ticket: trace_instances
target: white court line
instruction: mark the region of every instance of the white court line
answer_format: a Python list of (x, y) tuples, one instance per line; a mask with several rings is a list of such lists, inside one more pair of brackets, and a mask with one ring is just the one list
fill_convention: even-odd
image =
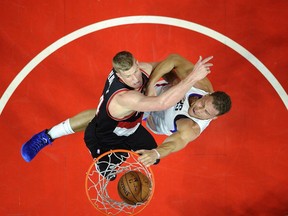
[(278, 81), (271, 72), (267, 69), (263, 63), (258, 60), (255, 56), (246, 49), (234, 41), (220, 33), (208, 28), (195, 23), (179, 19), (161, 16), (146, 16), (132, 16), (116, 18), (103, 21), (92, 24), (75, 31), (61, 38), (46, 48), (42, 51), (36, 56), (21, 70), (10, 84), (2, 96), (0, 100), (0, 116), (7, 103), (13, 93), (19, 85), (32, 70), (41, 62), (51, 54), (63, 46), (72, 41), (93, 32), (104, 29), (117, 26), (131, 24), (161, 24), (179, 27), (198, 32), (214, 39), (220, 42), (229, 47), (238, 53), (246, 59), (253, 65), (257, 68), (273, 87), (276, 91), (282, 100), (288, 110), (288, 96), (284, 89)]

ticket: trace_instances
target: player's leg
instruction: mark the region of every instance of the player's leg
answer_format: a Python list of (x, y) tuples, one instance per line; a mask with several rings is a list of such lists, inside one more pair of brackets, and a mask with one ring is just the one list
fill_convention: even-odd
[(46, 146), (52, 143), (55, 139), (81, 131), (84, 131), (88, 124), (92, 119), (95, 115), (96, 109), (90, 109), (92, 110), (87, 110), (80, 113), (54, 126), (50, 129), (46, 129), (36, 134), (29, 140), (25, 143), (23, 145), (21, 149), (21, 154), (24, 160), (28, 162), (29, 162), (36, 156), (38, 152)]
[(96, 113), (96, 109), (89, 109), (91, 110), (87, 110), (80, 113), (71, 118), (70, 119), (70, 123), (71, 129), (75, 132), (85, 131), (90, 121), (95, 117)]
[(85, 130), (89, 123), (94, 117), (96, 112), (96, 109), (90, 109), (92, 110), (87, 110), (80, 113), (70, 118), (65, 121), (61, 122), (60, 124), (56, 125), (46, 132), (48, 133), (48, 134), (52, 139), (53, 140), (60, 137), (72, 134), (76, 132), (80, 132)]

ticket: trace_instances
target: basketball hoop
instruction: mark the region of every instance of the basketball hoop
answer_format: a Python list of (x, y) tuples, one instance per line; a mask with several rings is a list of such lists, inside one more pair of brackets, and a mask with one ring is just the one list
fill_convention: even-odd
[[(151, 167), (145, 167), (142, 163), (138, 161), (138, 154), (132, 151), (119, 149), (120, 150), (112, 150), (101, 155), (96, 159), (95, 158), (93, 162), (90, 166), (86, 174), (85, 187), (87, 196), (91, 204), (100, 212), (105, 215), (136, 215), (146, 207), (150, 201), (153, 195), (155, 186), (154, 181), (154, 176)], [(121, 176), (130, 171), (137, 171), (145, 174), (151, 183), (151, 191), (148, 199), (143, 203), (137, 203), (133, 205), (128, 204), (121, 199), (118, 194), (117, 189), (117, 184)]]

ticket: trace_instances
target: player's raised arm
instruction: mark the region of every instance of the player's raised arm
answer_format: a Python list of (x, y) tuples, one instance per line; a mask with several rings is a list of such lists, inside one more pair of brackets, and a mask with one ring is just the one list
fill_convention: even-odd
[(201, 55), (195, 66), (193, 66), (195, 65), (183, 57), (177, 54), (170, 54), (165, 60), (159, 63), (152, 73), (149, 79), (149, 81), (147, 87), (147, 95), (154, 95), (154, 93), (153, 89), (157, 81), (162, 77), (167, 81), (171, 83), (177, 83), (181, 80), (182, 80), (186, 79), (189, 74), (190, 73), (197, 69), (202, 64), (206, 64), (208, 70), (209, 69), (210, 71), (210, 67), (214, 65), (213, 64), (209, 62), (213, 57), (212, 56), (207, 58), (206, 57), (203, 61)]
[(192, 72), (188, 74), (186, 78), (182, 80), (176, 85), (173, 86), (168, 90), (157, 96), (153, 96), (147, 97), (136, 91), (128, 91), (121, 94), (116, 95), (113, 106), (118, 106), (124, 109), (138, 111), (157, 111), (164, 110), (172, 106), (177, 103), (196, 82), (204, 78), (208, 74), (210, 73), (210, 66), (213, 64), (208, 61), (212, 58), (210, 57), (203, 60), (200, 58), (194, 68)]

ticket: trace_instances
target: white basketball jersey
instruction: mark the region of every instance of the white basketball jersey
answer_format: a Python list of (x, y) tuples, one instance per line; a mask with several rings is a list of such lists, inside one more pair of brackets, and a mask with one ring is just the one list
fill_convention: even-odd
[[(191, 119), (199, 125), (200, 129), (200, 134), (207, 127), (212, 119), (207, 120), (203, 120), (192, 117), (188, 114), (189, 104), (189, 100), (188, 100), (190, 95), (194, 94), (202, 96), (209, 93), (202, 90), (192, 87), (185, 95), (185, 97), (181, 100), (174, 106), (166, 110), (160, 111), (149, 112), (144, 114), (144, 118), (147, 118), (146, 126), (152, 131), (156, 134), (164, 134), (168, 136), (177, 131), (176, 122), (176, 118), (180, 116), (184, 116)], [(156, 85), (157, 94), (161, 94), (161, 92), (165, 91), (169, 86), (166, 82), (162, 81)]]

